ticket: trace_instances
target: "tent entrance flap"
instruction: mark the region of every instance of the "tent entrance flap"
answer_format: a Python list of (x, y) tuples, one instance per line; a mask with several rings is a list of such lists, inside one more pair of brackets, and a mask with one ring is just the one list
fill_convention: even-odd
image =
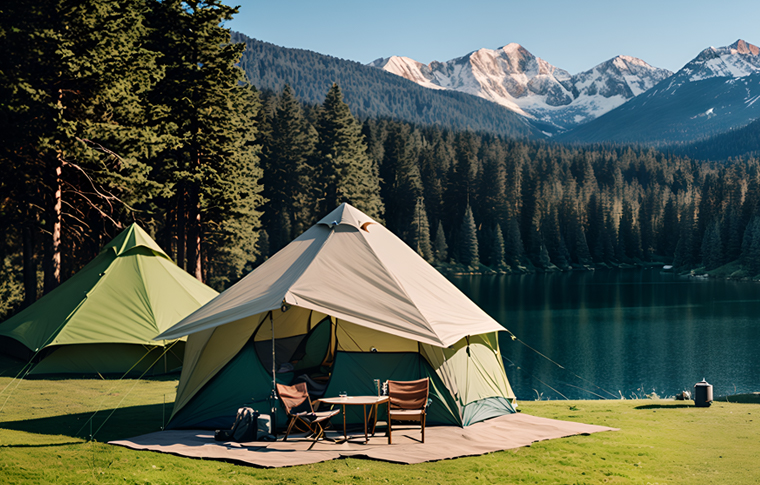
[[(367, 353), (351, 352), (338, 352), (332, 374), (325, 395), (336, 396), (342, 391), (346, 391), (351, 395), (374, 395), (376, 391), (373, 380), (378, 379), (382, 382), (389, 380), (409, 381), (427, 377), (431, 377), (430, 397), (433, 401), (429, 410), (427, 420), (432, 424), (461, 425), (456, 406), (440, 380), (424, 359), (417, 353), (406, 352), (398, 353), (389, 353), (371, 352)], [(363, 422), (362, 410), (358, 408), (346, 407), (346, 419), (348, 423), (357, 424)], [(382, 410), (380, 416), (384, 415)]]

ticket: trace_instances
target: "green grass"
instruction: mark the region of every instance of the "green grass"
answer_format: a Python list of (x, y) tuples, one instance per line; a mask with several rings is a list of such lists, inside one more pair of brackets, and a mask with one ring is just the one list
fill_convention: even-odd
[[(125, 438), (161, 429), (164, 399), (172, 402), (176, 384), (174, 378), (144, 381), (126, 380), (13, 380), (0, 376), (0, 390), (11, 384), (0, 397), (0, 483), (117, 483), (121, 484), (204, 483), (553, 483), (575, 484), (592, 483), (757, 483), (760, 479), (757, 457), (760, 452), (760, 407), (755, 403), (715, 402), (711, 408), (696, 408), (689, 402), (658, 400), (593, 401), (521, 401), (520, 410), (533, 415), (616, 427), (622, 430), (537, 443), (532, 446), (481, 456), (414, 465), (401, 465), (358, 459), (343, 459), (312, 465), (279, 469), (261, 469), (213, 461), (197, 460), (150, 452), (139, 452), (104, 444), (108, 440)], [(87, 441), (90, 431), (88, 418), (99, 409), (92, 426), (96, 441)], [(170, 402), (165, 409), (168, 417)]]

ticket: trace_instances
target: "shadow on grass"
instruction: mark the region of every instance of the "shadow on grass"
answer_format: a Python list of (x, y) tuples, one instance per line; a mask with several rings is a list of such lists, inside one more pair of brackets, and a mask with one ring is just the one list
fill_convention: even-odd
[(164, 408), (163, 404), (152, 404), (120, 408), (115, 410), (111, 409), (101, 410), (93, 416), (93, 413), (82, 413), (16, 421), (0, 422), (0, 428), (38, 434), (51, 435), (60, 435), (87, 440), (93, 432), (95, 440), (102, 442), (133, 437), (144, 434), (161, 430), (164, 419), (168, 419), (171, 412), (171, 404)]
[(140, 374), (130, 374), (125, 376), (121, 374), (35, 374), (26, 376), (25, 379), (30, 380), (48, 380), (52, 381), (81, 379), (82, 380), (92, 380), (115, 381), (124, 379), (133, 380), (137, 379), (145, 381), (178, 381), (181, 371), (174, 371), (166, 374), (146, 376), (140, 377)]
[[(23, 378), (30, 380), (56, 380), (89, 379), (118, 380), (124, 378), (131, 379), (140, 378), (140, 372), (134, 372), (125, 376), (121, 373), (101, 374), (94, 373), (86, 374), (37, 374), (27, 375)], [(28, 363), (5, 354), (0, 353), (0, 377), (5, 377), (12, 378), (21, 377), (29, 371)], [(152, 375), (146, 375), (141, 378), (142, 380), (157, 381), (166, 381), (179, 380), (181, 370), (175, 370), (164, 374)]]
[(70, 442), (55, 443), (45, 444), (24, 444), (4, 445), (0, 445), (0, 449), (5, 448), (35, 448), (52, 447), (61, 446), (80, 445), (86, 443), (83, 441), (79, 441), (73, 442), (74, 441)]
[(687, 408), (692, 408), (696, 407), (692, 404), (650, 404), (646, 405), (637, 406), (633, 409), (666, 409)]
[(0, 377), (15, 377), (23, 370), (25, 366), (25, 362), (14, 358), (4, 354), (0, 354)]

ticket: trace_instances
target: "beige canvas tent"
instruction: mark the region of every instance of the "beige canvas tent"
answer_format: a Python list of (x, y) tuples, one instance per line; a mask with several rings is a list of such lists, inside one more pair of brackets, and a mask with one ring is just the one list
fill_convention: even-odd
[(396, 236), (353, 206), (342, 204), (245, 278), (156, 338), (171, 339), (188, 336), (185, 359), (170, 427), (220, 427), (232, 422), (236, 409), (245, 404), (269, 413), (273, 379), (286, 384), (300, 378), (315, 384), (315, 392), (336, 396), (342, 389), (354, 395), (375, 393), (373, 380), (408, 380), (430, 376), (432, 401), (427, 422), (466, 425), (514, 411), (512, 392), (502, 363), (497, 336), (502, 327)]

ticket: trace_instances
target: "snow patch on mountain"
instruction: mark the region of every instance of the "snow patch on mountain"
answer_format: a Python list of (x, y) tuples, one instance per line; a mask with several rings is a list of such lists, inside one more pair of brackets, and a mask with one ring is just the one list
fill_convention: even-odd
[(591, 120), (615, 108), (645, 91), (673, 73), (653, 67), (639, 59), (627, 56), (619, 56), (596, 66), (590, 70), (572, 76), (567, 72), (532, 54), (519, 44), (511, 43), (499, 49), (480, 49), (462, 57), (445, 62), (434, 62), (426, 65), (409, 58), (396, 56), (375, 61), (369, 64), (398, 75), (429, 88), (455, 90), (485, 98), (527, 117), (543, 121), (563, 130)]
[(691, 83), (715, 77), (740, 78), (760, 71), (760, 48), (741, 40), (739, 40), (732, 45), (720, 48), (710, 47), (704, 50), (681, 70)]
[[(560, 139), (578, 142), (630, 142), (660, 144), (689, 142), (743, 126), (760, 118), (760, 52), (760, 48), (739, 39), (731, 46), (706, 48), (676, 73), (599, 118), (577, 127), (568, 133), (558, 135)], [(629, 87), (635, 95), (636, 86), (629, 83)]]

